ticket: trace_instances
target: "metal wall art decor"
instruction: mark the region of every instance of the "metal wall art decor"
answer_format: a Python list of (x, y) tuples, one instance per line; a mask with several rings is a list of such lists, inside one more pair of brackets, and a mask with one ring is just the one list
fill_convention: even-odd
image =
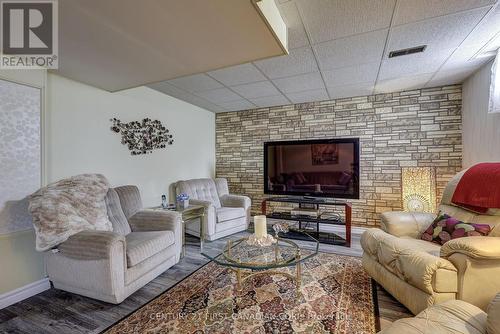
[(121, 143), (127, 146), (132, 155), (138, 155), (151, 153), (155, 149), (159, 149), (164, 148), (168, 145), (172, 145), (174, 141), (172, 136), (162, 123), (158, 120), (152, 120), (148, 118), (145, 118), (141, 121), (134, 121), (127, 123), (123, 123), (118, 119), (112, 117), (111, 122), (113, 123), (111, 130), (116, 133), (120, 133), (122, 137)]

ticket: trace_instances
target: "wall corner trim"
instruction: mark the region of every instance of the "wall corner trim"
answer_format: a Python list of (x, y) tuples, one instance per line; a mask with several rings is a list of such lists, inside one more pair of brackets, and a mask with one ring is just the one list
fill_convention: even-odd
[(43, 278), (43, 279), (36, 281), (16, 289), (0, 295), (0, 309), (2, 309), (16, 303), (49, 289), (50, 289), (50, 283), (48, 278)]

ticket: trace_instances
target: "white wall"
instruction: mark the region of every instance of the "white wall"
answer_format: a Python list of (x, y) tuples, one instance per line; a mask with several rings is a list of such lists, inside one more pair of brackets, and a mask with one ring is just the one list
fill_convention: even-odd
[[(3, 294), (31, 283), (39, 281), (43, 279), (45, 275), (43, 263), (42, 254), (35, 250), (35, 241), (34, 230), (21, 231), (0, 235), (0, 266), (1, 270), (0, 279), (0, 305), (2, 304)], [(43, 70), (0, 70), (0, 79), (7, 80), (40, 88), (44, 97), (45, 90), (46, 72)], [(42, 167), (42, 184), (44, 180), (44, 170)], [(43, 110), (44, 106), (42, 102), (42, 125), (43, 123)], [(0, 224), (5, 223), (5, 221), (0, 221)]]
[[(113, 186), (132, 184), (139, 186), (145, 206), (159, 205), (161, 194), (167, 194), (172, 183), (182, 179), (204, 177), (213, 177), (215, 170), (215, 117), (213, 113), (145, 87), (141, 87), (119, 92), (111, 93), (55, 75), (49, 74), (48, 78), (46, 127), (47, 165), (47, 177), (49, 182), (80, 173), (101, 173), (107, 177)], [(173, 134), (174, 144), (164, 149), (155, 150), (147, 155), (132, 156), (126, 146), (121, 144), (121, 136), (111, 131), (111, 120), (114, 116), (124, 122), (140, 120), (146, 117), (160, 120)]]
[(476, 163), (483, 162), (500, 162), (500, 114), (489, 114), (488, 110), (490, 78), (490, 74), (492, 63), (491, 61), (465, 81), (463, 85), (462, 115), (463, 127), (463, 168), (468, 167)]
[[(10, 70), (0, 72), (0, 78), (39, 87), (43, 90), (45, 103), (43, 138), (45, 166), (42, 170), (42, 183), (52, 182), (61, 178), (79, 173), (96, 172), (105, 174), (114, 186), (128, 184), (138, 185), (142, 193), (144, 205), (159, 205), (161, 193), (168, 194), (169, 185), (177, 180), (198, 177), (213, 177), (215, 167), (215, 117), (213, 113), (144, 87), (137, 88), (115, 93), (110, 93), (52, 74), (46, 75), (45, 71)], [(0, 303), (5, 293), (42, 279), (45, 275), (42, 254), (35, 250), (33, 229), (0, 236)], [(145, 117), (161, 120), (174, 136), (174, 144), (165, 149), (155, 150), (150, 154), (138, 156), (131, 156), (127, 148), (121, 144), (121, 136), (110, 131), (112, 116), (126, 122), (136, 120), (141, 120)]]

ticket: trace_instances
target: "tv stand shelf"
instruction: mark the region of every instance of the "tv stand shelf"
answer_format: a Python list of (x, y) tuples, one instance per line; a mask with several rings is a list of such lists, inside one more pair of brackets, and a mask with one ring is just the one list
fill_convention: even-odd
[[(351, 222), (352, 208), (351, 203), (319, 198), (282, 197), (271, 197), (263, 200), (261, 206), (262, 214), (271, 219), (295, 221), (299, 222), (299, 230), (307, 232), (318, 239), (321, 242), (325, 243), (350, 247), (351, 239)], [(267, 212), (267, 202), (293, 203), (298, 204), (300, 208), (304, 205), (314, 205), (319, 210), (320, 206), (340, 206), (344, 207), (345, 217), (343, 218), (330, 217), (326, 218), (318, 217), (319, 218), (303, 215), (293, 215), (288, 212)], [(335, 225), (345, 225), (346, 233), (345, 239), (333, 233), (328, 233), (320, 230), (320, 224)], [(312, 223), (317, 225), (315, 230), (302, 228), (302, 223)], [(296, 239), (293, 233), (288, 233), (288, 237), (291, 238)]]

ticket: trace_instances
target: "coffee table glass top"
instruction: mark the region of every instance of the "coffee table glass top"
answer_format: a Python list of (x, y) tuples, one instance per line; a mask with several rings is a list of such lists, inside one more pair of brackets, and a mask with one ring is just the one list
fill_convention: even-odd
[(304, 240), (309, 242), (307, 248), (303, 247), (292, 241), (281, 237), (275, 238), (276, 242), (268, 246), (264, 246), (254, 245), (248, 242), (248, 237), (230, 240), (226, 244), (223, 250), (204, 249), (201, 254), (220, 265), (235, 268), (255, 270), (262, 270), (292, 266), (296, 265), (318, 254), (319, 243), (316, 239), (304, 232), (304, 236)]

